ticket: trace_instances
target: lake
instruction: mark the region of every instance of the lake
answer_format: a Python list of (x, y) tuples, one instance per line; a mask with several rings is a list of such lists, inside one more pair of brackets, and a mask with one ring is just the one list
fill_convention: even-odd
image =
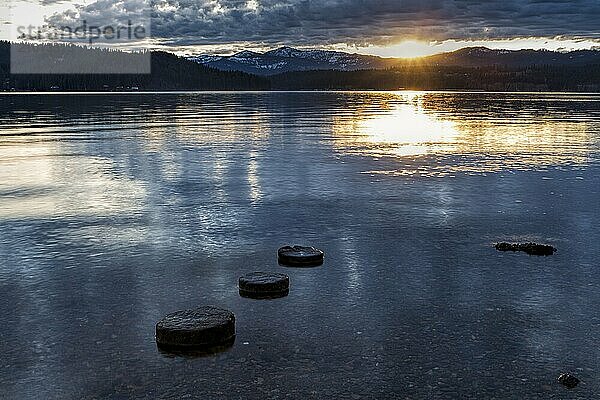
[[(413, 398), (444, 399), (530, 399), (595, 398), (600, 389), (600, 95), (421, 92), (324, 92), (210, 93), (0, 94), (0, 355), (0, 399), (254, 398), (353, 399)], [(175, 357), (156, 350), (154, 324), (168, 312), (209, 304), (229, 309), (236, 314), (237, 338), (230, 350), (207, 357)], [(291, 279), (290, 296), (274, 300), (252, 300), (238, 296), (237, 277), (252, 271), (285, 272)], [(287, 268), (277, 265), (276, 249), (287, 244), (310, 244), (325, 250), (325, 263), (318, 268)], [(549, 258), (495, 251), (496, 241), (533, 241), (551, 244), (559, 250)], [(557, 376), (570, 370), (583, 382), (571, 392), (556, 382)]]

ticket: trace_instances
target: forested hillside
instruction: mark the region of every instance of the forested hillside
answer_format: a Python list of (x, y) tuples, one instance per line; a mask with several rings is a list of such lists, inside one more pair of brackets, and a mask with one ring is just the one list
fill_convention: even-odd
[[(584, 65), (575, 61), (573, 65), (479, 66), (425, 65), (417, 63), (385, 69), (372, 69), (351, 71), (325, 70), (288, 72), (269, 76), (259, 76), (241, 72), (218, 70), (166, 52), (156, 52), (136, 54), (112, 50), (93, 49), (69, 45), (41, 45), (11, 44), (27, 52), (30, 63), (43, 63), (45, 70), (54, 73), (38, 74), (10, 74), (10, 43), (0, 42), (0, 90), (62, 91), (173, 90), (316, 90), (338, 89), (359, 90), (395, 90), (399, 89), (436, 90), (543, 91), (563, 91), (600, 92), (600, 63)], [(150, 73), (145, 74), (73, 73), (59, 73), (66, 70), (73, 72), (97, 71), (99, 65), (111, 70), (139, 70), (150, 56)]]
[[(0, 42), (0, 87), (5, 90), (119, 90), (135, 88), (139, 90), (253, 90), (268, 89), (270, 85), (269, 81), (263, 78), (241, 72), (226, 72), (207, 67), (166, 52), (153, 52), (149, 55), (151, 59), (150, 74), (56, 73), (62, 71), (97, 71), (96, 64), (115, 67), (112, 70), (129, 65), (132, 72), (137, 70), (130, 65), (141, 65), (149, 54), (135, 54), (111, 50), (92, 49), (69, 45), (39, 45), (11, 44), (15, 46), (24, 46), (27, 53), (31, 54), (31, 62), (44, 62), (47, 70), (55, 73), (43, 74), (10, 74), (10, 42)], [(67, 65), (71, 60), (77, 60), (79, 65)], [(49, 65), (49, 60), (55, 63)], [(35, 55), (39, 55), (36, 61)]]
[(536, 66), (519, 68), (499, 67), (445, 67), (421, 66), (401, 67), (383, 70), (290, 72), (270, 77), (273, 90), (345, 89), (349, 90), (362, 89), (387, 90), (407, 89), (422, 90), (477, 90), (500, 91), (563, 91), (600, 92), (600, 64), (584, 66)]

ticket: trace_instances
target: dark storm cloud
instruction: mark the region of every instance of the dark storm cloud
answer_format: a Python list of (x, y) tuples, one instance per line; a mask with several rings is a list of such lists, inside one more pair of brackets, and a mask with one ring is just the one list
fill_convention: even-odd
[[(507, 0), (486, 2), (466, 0), (319, 0), (152, 0), (152, 35), (179, 44), (214, 44), (245, 41), (255, 41), (264, 43), (321, 44), (335, 43), (382, 44), (404, 38), (423, 38), (429, 40), (464, 39), (494, 39), (520, 37), (539, 37), (600, 38), (600, 0), (561, 1), (557, 0)], [(128, 7), (108, 7), (109, 0), (100, 0), (80, 10), (81, 17), (105, 15), (109, 18), (116, 18), (115, 14), (144, 0), (110, 1)], [(65, 16), (53, 16), (55, 23)]]

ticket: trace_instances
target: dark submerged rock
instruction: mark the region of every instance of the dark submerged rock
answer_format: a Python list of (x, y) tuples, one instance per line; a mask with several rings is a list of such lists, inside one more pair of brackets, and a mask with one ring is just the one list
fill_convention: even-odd
[(267, 298), (275, 298), (287, 296), (289, 292), (289, 278), (286, 274), (276, 273), (254, 272), (245, 275), (239, 278), (239, 292), (241, 296), (245, 297), (262, 299)]
[(278, 260), (280, 264), (291, 266), (303, 266), (307, 267), (314, 266), (318, 266), (323, 263), (324, 255), (323, 251), (320, 250), (313, 247), (299, 246), (287, 246), (281, 247), (278, 251)]
[(576, 387), (580, 382), (578, 378), (573, 375), (569, 373), (563, 373), (557, 378), (558, 382), (570, 389), (572, 389)]
[(545, 256), (552, 255), (557, 249), (552, 246), (548, 245), (539, 244), (530, 242), (526, 243), (510, 243), (503, 242), (495, 244), (495, 248), (500, 251), (514, 251), (512, 252), (521, 251), (528, 253), (526, 254)]
[(233, 344), (235, 337), (235, 315), (230, 311), (211, 306), (204, 306), (196, 309), (179, 311), (168, 314), (156, 324), (156, 341), (159, 349), (164, 351), (185, 352), (191, 351), (200, 352), (215, 352), (228, 347)]

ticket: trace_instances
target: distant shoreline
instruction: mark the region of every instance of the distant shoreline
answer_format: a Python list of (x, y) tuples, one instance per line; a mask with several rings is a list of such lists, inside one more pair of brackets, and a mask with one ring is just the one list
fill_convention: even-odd
[(497, 91), (475, 90), (453, 89), (426, 90), (414, 89), (380, 90), (362, 89), (325, 89), (321, 90), (149, 90), (127, 91), (50, 91), (37, 90), (35, 91), (14, 91), (0, 90), (0, 95), (108, 95), (112, 94), (127, 95), (172, 94), (231, 93), (249, 93), (247, 94), (270, 93), (408, 93), (412, 92), (427, 93), (486, 94), (547, 94), (576, 95), (586, 95), (595, 96), (600, 95), (600, 91), (596, 92), (556, 91)]

